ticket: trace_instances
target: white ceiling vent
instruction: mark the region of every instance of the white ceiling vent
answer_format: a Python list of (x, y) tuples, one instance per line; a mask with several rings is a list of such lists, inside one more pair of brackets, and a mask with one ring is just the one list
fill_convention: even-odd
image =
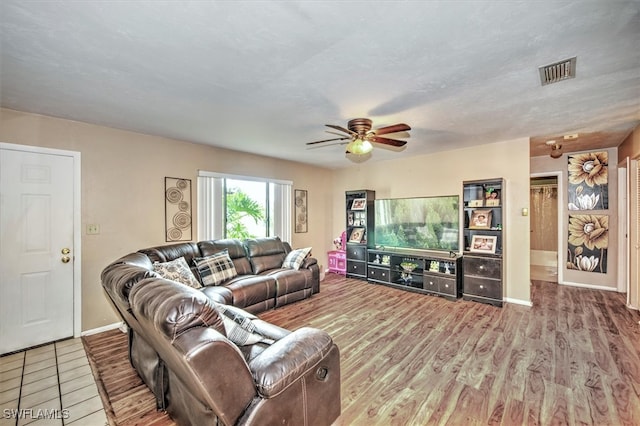
[(576, 57), (574, 57), (556, 63), (540, 67), (539, 68), (540, 77), (542, 86), (546, 85), (575, 77)]

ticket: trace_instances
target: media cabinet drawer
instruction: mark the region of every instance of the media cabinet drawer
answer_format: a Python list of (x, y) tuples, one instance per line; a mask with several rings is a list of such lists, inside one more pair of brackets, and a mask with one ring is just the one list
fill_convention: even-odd
[(456, 282), (455, 278), (450, 278), (426, 274), (424, 276), (423, 288), (426, 290), (436, 292), (453, 296), (457, 296), (456, 286)]
[(479, 296), (492, 299), (503, 300), (501, 281), (496, 280), (464, 275), (464, 293), (467, 294)]
[(366, 254), (367, 250), (366, 246), (361, 246), (349, 245), (348, 243), (347, 248), (347, 258), (352, 260), (356, 260), (365, 261), (366, 259)]
[(465, 276), (468, 275), (474, 275), (488, 278), (501, 279), (501, 259), (497, 258), (478, 257), (465, 255), (463, 258)]
[(390, 282), (390, 272), (388, 268), (384, 268), (376, 267), (369, 266), (367, 269), (368, 273), (368, 278), (372, 280), (380, 281), (385, 282)]
[(347, 263), (347, 273), (350, 274), (366, 277), (366, 263), (364, 262), (348, 260)]

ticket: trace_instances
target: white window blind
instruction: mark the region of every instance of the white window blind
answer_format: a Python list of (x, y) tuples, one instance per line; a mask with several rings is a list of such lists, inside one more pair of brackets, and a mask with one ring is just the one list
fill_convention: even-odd
[(200, 171), (198, 177), (198, 237), (199, 241), (225, 238), (226, 220), (226, 208), (225, 179), (242, 180), (264, 182), (268, 184), (269, 204), (267, 208), (268, 236), (278, 236), (284, 241), (291, 242), (291, 214), (292, 182), (286, 181), (202, 171)]

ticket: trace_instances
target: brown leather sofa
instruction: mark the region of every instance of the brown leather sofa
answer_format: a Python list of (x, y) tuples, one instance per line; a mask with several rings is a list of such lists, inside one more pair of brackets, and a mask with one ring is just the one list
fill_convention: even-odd
[[(273, 344), (257, 343), (245, 346), (236, 346), (228, 340), (210, 309), (216, 303), (239, 307), (247, 316), (308, 297), (319, 290), (319, 271), (316, 259), (307, 257), (298, 270), (280, 268), (291, 247), (277, 238), (245, 240), (223, 240), (175, 244), (144, 249), (121, 258), (106, 267), (102, 274), (102, 284), (108, 296), (129, 327), (129, 354), (132, 365), (155, 395), (159, 409), (166, 409), (179, 424), (329, 424), (340, 415), (340, 382), (339, 351), (328, 335), (321, 330), (303, 329), (290, 332), (255, 318), (251, 321), (273, 339)], [(190, 266), (195, 258), (203, 257), (227, 249), (239, 275), (220, 285), (196, 289), (159, 277), (153, 270), (153, 262), (166, 262), (183, 256)]]

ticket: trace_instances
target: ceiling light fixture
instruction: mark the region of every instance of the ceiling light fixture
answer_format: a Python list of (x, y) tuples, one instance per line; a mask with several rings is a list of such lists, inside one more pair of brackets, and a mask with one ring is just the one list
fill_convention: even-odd
[(554, 140), (550, 140), (546, 142), (546, 145), (550, 147), (551, 149), (550, 156), (555, 159), (560, 158), (563, 154), (561, 150), (562, 149), (562, 145), (558, 143)]
[(347, 153), (358, 155), (363, 155), (367, 154), (371, 152), (373, 148), (372, 144), (369, 141), (358, 136), (347, 145), (346, 148)]

